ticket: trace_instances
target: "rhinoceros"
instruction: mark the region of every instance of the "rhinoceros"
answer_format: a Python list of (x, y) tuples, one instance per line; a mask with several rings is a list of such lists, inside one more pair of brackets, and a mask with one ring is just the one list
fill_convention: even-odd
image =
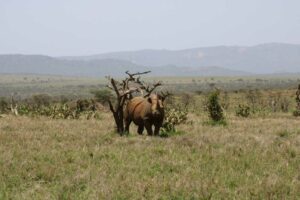
[(132, 121), (138, 126), (138, 134), (142, 134), (144, 129), (145, 128), (146, 128), (148, 135), (153, 135), (153, 131), (152, 127), (154, 124), (154, 135), (159, 135), (159, 131), (162, 125), (164, 117), (164, 108), (163, 104), (164, 98), (159, 95), (155, 94), (151, 94), (150, 96), (146, 98), (142, 97), (134, 97), (133, 99), (129, 100), (124, 110), (125, 127), (125, 131), (129, 132), (129, 127)]

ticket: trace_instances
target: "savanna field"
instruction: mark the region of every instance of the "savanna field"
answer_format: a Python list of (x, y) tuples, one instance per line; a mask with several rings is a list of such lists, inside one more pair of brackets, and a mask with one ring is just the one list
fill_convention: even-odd
[[(192, 86), (196, 89), (184, 93), (180, 90), (166, 103), (166, 107), (185, 109), (188, 113), (186, 120), (176, 126), (176, 131), (166, 137), (150, 137), (145, 134), (141, 136), (136, 133), (136, 127), (132, 123), (129, 135), (120, 136), (114, 132), (114, 121), (111, 113), (104, 109), (94, 118), (63, 119), (46, 116), (24, 114), (20, 111), (18, 116), (2, 112), (0, 120), (0, 199), (300, 199), (300, 118), (292, 115), (296, 106), (295, 97), (297, 86), (297, 79), (288, 78), (279, 81), (259, 79), (249, 80), (236, 78), (236, 89), (221, 88), (220, 103), (224, 111), (225, 123), (214, 124), (210, 123), (206, 103), (209, 91), (205, 91), (207, 85), (233, 87), (234, 81), (196, 78), (190, 83), (184, 83), (188, 79), (179, 80), (168, 80), (171, 87), (176, 87), (172, 81), (177, 81), (181, 88)], [(2, 80), (1, 85), (3, 94), (10, 90), (20, 94), (19, 102), (27, 98), (22, 91), (26, 90), (31, 94), (50, 91), (49, 95), (57, 95), (59, 91), (66, 91), (71, 88), (73, 96), (86, 96), (87, 91), (96, 87), (96, 82), (67, 80), (63, 84), (56, 80), (51, 83), (51, 77), (37, 87), (29, 76), (26, 80), (22, 77), (15, 80), (14, 84)], [(251, 89), (251, 80), (254, 84), (263, 85), (263, 89)], [(85, 91), (81, 94), (75, 94), (76, 91)], [(43, 81), (43, 76), (37, 80)], [(242, 83), (245, 88), (239, 88)], [(241, 108), (244, 112), (241, 117)], [(202, 88), (200, 92), (197, 88)]]

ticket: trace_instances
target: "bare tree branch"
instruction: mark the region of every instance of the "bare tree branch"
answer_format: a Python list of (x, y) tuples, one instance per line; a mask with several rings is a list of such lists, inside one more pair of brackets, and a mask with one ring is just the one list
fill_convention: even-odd
[(146, 97), (150, 96), (153, 91), (158, 87), (162, 85), (162, 83), (160, 82), (158, 82), (152, 86), (152, 87), (151, 89), (149, 85), (146, 89), (145, 89), (147, 93), (147, 94), (143, 96)]
[(168, 90), (166, 93), (162, 92), (160, 92), (160, 96), (164, 99), (167, 97), (172, 95), (171, 92), (170, 94)]
[(129, 79), (134, 79), (134, 76), (147, 74), (151, 72), (151, 71), (142, 72), (132, 73), (134, 74), (129, 73), (129, 71), (124, 72), (131, 78)]
[(126, 95), (130, 94), (134, 92), (139, 91), (139, 89), (137, 88), (129, 88), (128, 90), (124, 91), (121, 95), (122, 97)]

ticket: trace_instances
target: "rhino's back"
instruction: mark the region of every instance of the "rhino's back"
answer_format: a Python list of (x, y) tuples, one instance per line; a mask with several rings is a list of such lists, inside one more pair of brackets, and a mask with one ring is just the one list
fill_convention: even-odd
[(142, 121), (146, 114), (147, 116), (148, 109), (150, 112), (150, 105), (146, 99), (142, 97), (136, 97), (129, 101), (129, 102), (127, 106), (127, 113), (130, 118), (137, 124), (142, 122)]

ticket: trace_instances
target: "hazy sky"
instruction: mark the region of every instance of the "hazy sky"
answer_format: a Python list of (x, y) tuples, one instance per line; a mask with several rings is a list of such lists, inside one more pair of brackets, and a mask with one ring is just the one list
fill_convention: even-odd
[(0, 54), (14, 53), (35, 54), (45, 54), (54, 56), (71, 55), (87, 55), (113, 51), (147, 49), (180, 49), (207, 46), (224, 45), (252, 45), (270, 42), (300, 43), (300, 0), (0, 0)]

